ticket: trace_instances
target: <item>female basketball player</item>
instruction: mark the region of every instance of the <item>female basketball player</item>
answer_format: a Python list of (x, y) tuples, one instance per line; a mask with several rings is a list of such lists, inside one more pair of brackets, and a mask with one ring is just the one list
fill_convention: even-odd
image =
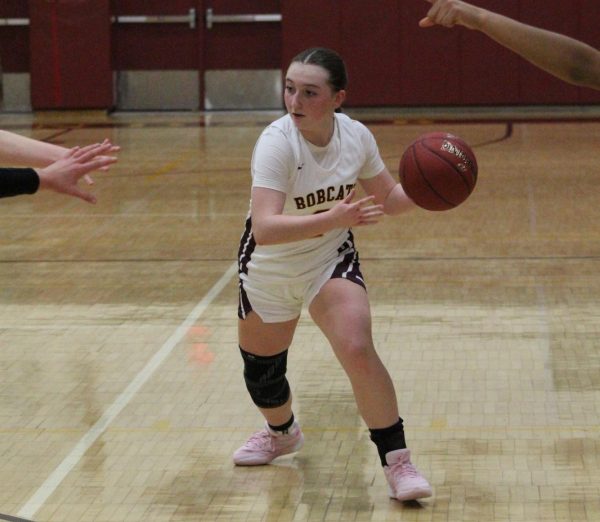
[(71, 149), (29, 138), (5, 131), (0, 131), (0, 161), (16, 165), (30, 165), (37, 168), (0, 168), (0, 197), (5, 197), (36, 193), (40, 188), (81, 198), (90, 203), (96, 203), (96, 198), (92, 194), (81, 190), (77, 185), (82, 176), (89, 185), (94, 183), (87, 174), (95, 170), (105, 170), (118, 159), (108, 154), (119, 152), (119, 147), (112, 144), (107, 140), (101, 143)]
[[(286, 375), (287, 351), (292, 341), (303, 303), (307, 304), (311, 316), (327, 338), (350, 380), (360, 414), (369, 428), (390, 486), (390, 495), (400, 501), (427, 497), (432, 494), (431, 487), (411, 463), (391, 378), (375, 350), (371, 330), (370, 308), (351, 228), (375, 224), (383, 214), (398, 214), (414, 207), (399, 184), (395, 182), (383, 163), (373, 136), (365, 126), (338, 112), (345, 98), (347, 78), (343, 61), (335, 51), (313, 47), (296, 56), (287, 70), (284, 97), (288, 114), (274, 122), (264, 130), (255, 147), (251, 163), (252, 183), (250, 210), (239, 248), (239, 340), (246, 385), (252, 399), (266, 420), (265, 429), (254, 434), (232, 457), (237, 465), (260, 465), (269, 463), (276, 457), (296, 451), (303, 445), (303, 435), (292, 411), (292, 398)], [(354, 189), (357, 181), (369, 196), (357, 200)]]

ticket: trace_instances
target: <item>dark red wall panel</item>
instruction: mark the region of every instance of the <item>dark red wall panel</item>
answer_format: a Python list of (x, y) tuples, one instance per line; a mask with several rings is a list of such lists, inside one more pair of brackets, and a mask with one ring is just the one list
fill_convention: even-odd
[(375, 9), (365, 4), (364, 0), (345, 0), (341, 15), (342, 44), (339, 49), (346, 63), (349, 79), (347, 105), (380, 106), (397, 104), (400, 93), (400, 63), (398, 59), (398, 51), (400, 43), (400, 8), (398, 2), (381, 2), (381, 8)]
[(279, 13), (281, 8), (280, 4), (281, 0), (206, 0), (206, 8), (212, 8), (215, 15), (246, 14), (256, 14)]
[[(449, 29), (438, 27), (422, 29), (417, 24), (430, 7), (426, 2), (411, 0), (400, 2), (389, 0), (377, 2), (377, 9), (358, 0), (309, 0), (302, 2), (283, 0), (283, 68), (298, 50), (314, 45), (325, 45), (339, 50), (346, 61), (350, 74), (348, 105), (466, 105), (571, 104), (581, 102), (598, 102), (600, 97), (596, 91), (574, 87), (539, 69), (483, 34), (460, 27)], [(600, 3), (596, 0), (479, 0), (480, 6), (530, 24), (581, 39), (600, 48)]]
[(139, 25), (122, 24), (113, 27), (113, 32), (112, 66), (116, 70), (193, 70), (198, 68), (200, 49), (198, 43), (198, 37), (197, 30), (192, 30), (184, 25), (151, 24)]
[(276, 69), (280, 67), (281, 59), (281, 28), (279, 23), (262, 22), (254, 24), (242, 24), (242, 28), (235, 24), (216, 25), (212, 30), (206, 30), (205, 67), (214, 70), (225, 69)]
[(72, 2), (60, 2), (44, 0), (30, 0), (31, 99), (33, 109), (62, 109), (109, 108), (112, 104), (112, 74), (110, 62), (110, 21), (108, 0), (80, 0)]
[(341, 14), (338, 0), (304, 0), (300, 2), (296, 0), (281, 0), (282, 24), (282, 61), (281, 66), (284, 73), (292, 58), (303, 50), (312, 47), (326, 47), (338, 50), (342, 42)]
[(283, 57), (282, 67), (284, 72), (293, 56), (306, 48), (318, 46), (331, 48), (340, 53), (346, 64), (349, 77), (348, 95), (345, 105), (350, 106), (392, 105), (397, 103), (400, 87), (400, 65), (397, 58), (400, 36), (398, 25), (400, 21), (400, 9), (397, 2), (381, 2), (377, 9), (373, 9), (360, 0), (308, 0), (301, 2), (290, 0), (284, 0), (282, 4), (283, 26), (283, 35), (282, 39)]
[(191, 7), (197, 9), (198, 25), (193, 29), (187, 24), (159, 24), (153, 23), (137, 24), (125, 23), (112, 25), (112, 66), (116, 70), (198, 70), (202, 58), (203, 4), (202, 0), (136, 0), (112, 0), (112, 15), (117, 16), (155, 16), (166, 15), (187, 16)]
[(279, 68), (281, 61), (281, 25), (277, 23), (215, 23), (210, 30), (205, 27), (206, 8), (211, 8), (216, 15), (280, 13), (279, 0), (171, 0), (167, 2), (156, 0), (112, 0), (113, 14), (117, 16), (138, 15), (187, 15), (190, 8), (195, 8), (197, 13), (197, 26), (193, 29), (185, 24), (116, 24), (113, 28), (113, 67), (117, 70), (182, 70)]
[[(595, 48), (600, 50), (600, 0), (580, 0), (579, 23), (579, 35), (581, 40)], [(590, 88), (581, 88), (580, 91), (579, 101), (582, 103), (600, 103), (600, 91), (594, 90)]]
[[(212, 28), (205, 30), (205, 65), (207, 69), (279, 69), (282, 60), (281, 51), (282, 28), (280, 22), (254, 22), (252, 23), (215, 23)], [(206, 0), (206, 8), (212, 8), (215, 15), (266, 14), (281, 13), (280, 0)]]
[(20, 73), (29, 72), (30, 64), (29, 29), (26, 27), (0, 27), (0, 63), (2, 71), (6, 73)]
[(28, 18), (28, 2), (23, 0), (2, 0), (0, 3), (0, 18)]
[(111, 9), (113, 14), (122, 15), (176, 15), (187, 14), (190, 7), (195, 7), (195, 0), (189, 0), (111, 0)]
[(446, 105), (459, 103), (462, 70), (460, 41), (462, 36), (462, 29), (452, 31), (439, 27), (425, 29), (418, 27), (418, 21), (427, 13), (427, 4), (423, 2), (402, 2), (401, 13), (401, 24), (398, 29), (401, 34), (400, 48), (397, 53), (401, 68), (401, 93), (398, 105)]
[[(0, 67), (4, 72), (15, 73), (29, 72), (29, 28), (26, 26), (0, 26)], [(23, 18), (25, 19), (29, 17), (29, 11), (27, 2), (22, 0), (0, 0), (0, 18)]]
[[(520, 61), (519, 57), (480, 32), (461, 28), (460, 49), (461, 75), (460, 80), (460, 103), (466, 105), (516, 104), (520, 103)], [(480, 5), (499, 13), (517, 19), (519, 15), (519, 0), (487, 0)], [(447, 31), (457, 30), (454, 28)]]
[[(347, 106), (492, 105), (600, 103), (600, 91), (571, 86), (532, 65), (479, 32), (458, 28), (419, 28), (418, 23), (430, 6), (422, 0), (377, 0), (377, 9), (362, 0), (111, 0), (1, 0), (0, 17), (31, 18), (30, 27), (0, 27), (0, 61), (5, 72), (31, 72), (32, 100), (34, 108), (75, 108), (108, 107), (112, 104), (112, 70), (176, 70), (237, 69), (286, 68), (293, 56), (307, 47), (324, 46), (338, 50), (346, 61), (350, 78)], [(600, 1), (593, 0), (479, 0), (478, 5), (530, 24), (577, 38), (600, 49)], [(194, 30), (183, 24), (111, 24), (110, 17), (116, 15), (186, 15), (192, 6), (198, 11), (198, 25)], [(205, 29), (205, 11), (210, 6), (216, 14), (241, 14), (282, 13), (283, 23), (217, 24), (211, 30)]]

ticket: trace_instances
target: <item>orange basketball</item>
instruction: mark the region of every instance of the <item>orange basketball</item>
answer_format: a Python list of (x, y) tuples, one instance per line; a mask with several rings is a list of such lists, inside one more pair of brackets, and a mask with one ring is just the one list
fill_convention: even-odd
[(399, 168), (399, 177), (401, 185), (406, 193), (415, 204), (427, 210), (440, 211), (455, 208), (466, 200), (472, 192), (476, 184), (478, 169), (476, 158), (470, 146), (462, 139), (454, 135), (443, 132), (433, 132), (422, 135), (409, 145), (402, 156)]

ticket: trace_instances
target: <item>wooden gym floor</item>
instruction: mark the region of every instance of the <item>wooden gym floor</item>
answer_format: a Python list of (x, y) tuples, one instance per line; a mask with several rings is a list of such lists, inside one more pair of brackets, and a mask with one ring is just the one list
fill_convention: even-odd
[(385, 480), (365, 426), (358, 416), (348, 382), (319, 331), (304, 315), (290, 352), (289, 375), (307, 442), (301, 453), (255, 469), (233, 467), (230, 454), (263, 422), (245, 392), (237, 346), (235, 257), (249, 198), (249, 158), (262, 127), (279, 114), (61, 114), (2, 116), (2, 128), (69, 146), (109, 139), (122, 146), (119, 163), (107, 174), (95, 174), (97, 206), (49, 193), (0, 201), (0, 520), (141, 522), (154, 521), (587, 521), (600, 521), (600, 118), (519, 121), (511, 116), (437, 119), (423, 115), (406, 119), (392, 111), (364, 119), (375, 134), (388, 167), (395, 173), (402, 149), (419, 134), (432, 130), (454, 131), (474, 146), (481, 172), (475, 192), (462, 207), (446, 213), (419, 211), (355, 231), (371, 299), (376, 344), (394, 379), (414, 461), (431, 482), (436, 494), (430, 500), (403, 504), (388, 499)]

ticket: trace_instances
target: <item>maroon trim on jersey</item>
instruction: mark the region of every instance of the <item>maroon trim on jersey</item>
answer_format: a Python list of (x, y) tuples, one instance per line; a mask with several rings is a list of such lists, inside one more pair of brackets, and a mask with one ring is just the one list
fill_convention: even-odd
[(360, 265), (358, 253), (355, 249), (353, 234), (351, 230), (348, 230), (348, 238), (337, 251), (341, 254), (346, 252), (343, 259), (336, 266), (331, 276), (331, 279), (338, 278), (345, 278), (359, 285), (366, 289), (366, 285), (362, 274), (360, 270)]
[(239, 279), (239, 296), (238, 313), (238, 317), (242, 320), (246, 318), (248, 314), (252, 311), (252, 307), (248, 298), (245, 290), (243, 287), (243, 281)]
[[(240, 243), (238, 253), (238, 273), (248, 273), (248, 268), (247, 266), (256, 247), (256, 243), (252, 234), (252, 227), (251, 218), (248, 217), (245, 224), (245, 229), (240, 240)], [(243, 286), (243, 282), (240, 278), (239, 283), (239, 294), (238, 317), (241, 319), (245, 319), (248, 314), (252, 311), (252, 307)]]
[(351, 251), (344, 256), (343, 260), (338, 263), (331, 276), (331, 279), (339, 278), (343, 278), (353, 282), (366, 289), (366, 285), (364, 279), (360, 270), (360, 266), (358, 254), (356, 251)]
[(245, 224), (245, 230), (241, 238), (238, 253), (238, 272), (247, 274), (248, 270), (247, 266), (256, 247), (256, 243), (253, 236), (251, 218), (248, 217)]

